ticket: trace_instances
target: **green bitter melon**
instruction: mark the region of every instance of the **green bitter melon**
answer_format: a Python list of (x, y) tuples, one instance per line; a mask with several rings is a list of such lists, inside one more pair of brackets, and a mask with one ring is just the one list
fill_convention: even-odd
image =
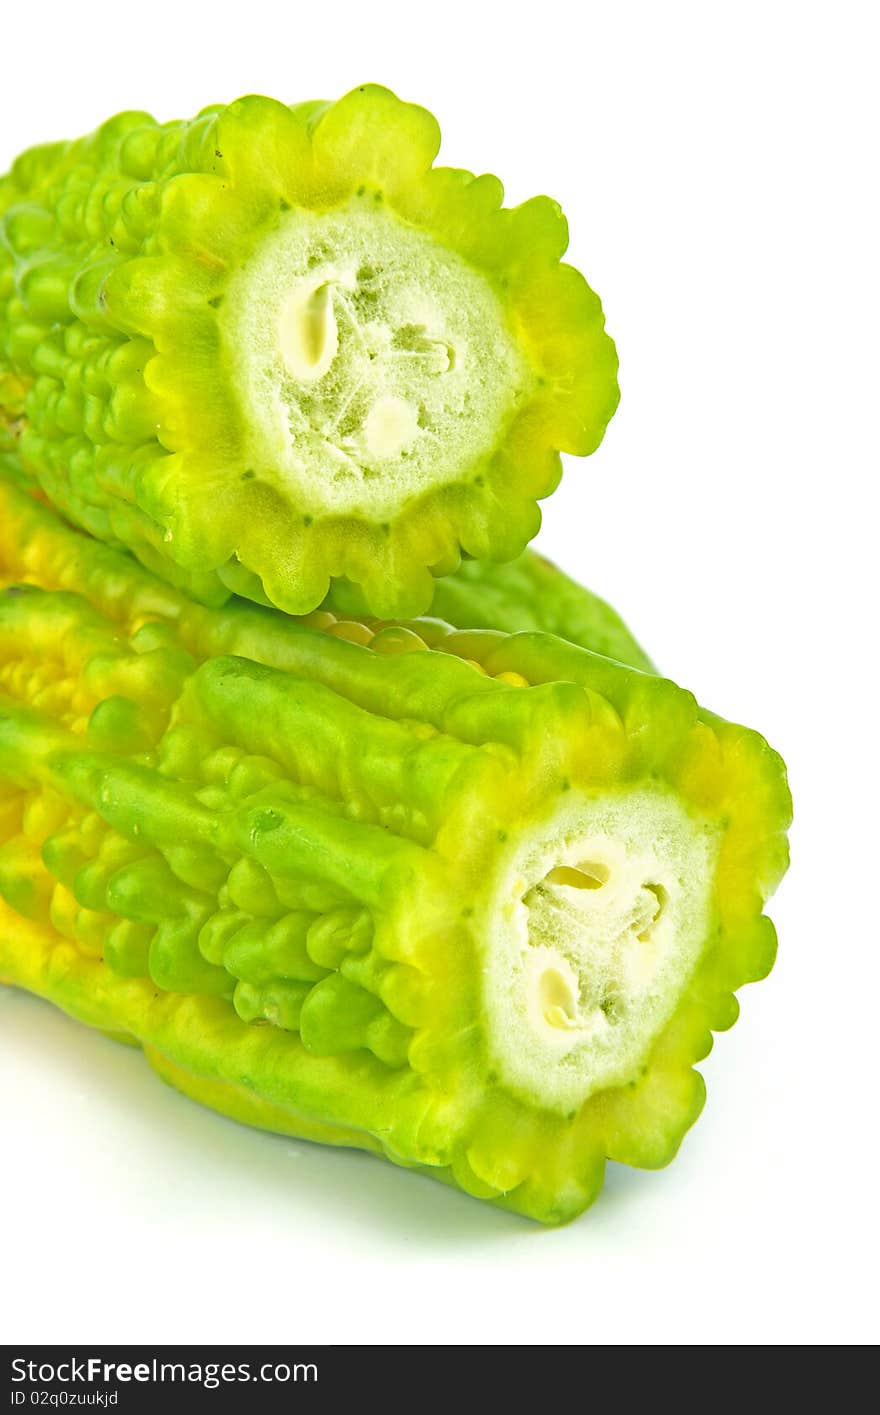
[(304, 621), (240, 601), (219, 609), (198, 605), (118, 552), (84, 538), (8, 481), (0, 484), (0, 749), (0, 978), (44, 996), (85, 1022), (140, 1044), (159, 1074), (189, 1095), (234, 1117), (284, 1133), (366, 1148), (550, 1224), (570, 1219), (596, 1198), (607, 1158), (650, 1168), (668, 1162), (703, 1104), (703, 1081), (693, 1067), (738, 1013), (733, 990), (771, 968), (776, 936), (761, 908), (785, 869), (789, 798), (782, 762), (759, 736), (699, 709), (689, 692), (538, 632), (455, 631), (435, 620), (389, 625), (316, 614)]
[(336, 579), (354, 582), (377, 615), (421, 614), (431, 600), (432, 577), (453, 571), (462, 550), (472, 558), (504, 560), (517, 556), (540, 524), (536, 500), (552, 493), (560, 474), (559, 451), (593, 452), (617, 403), (616, 356), (596, 297), (575, 269), (559, 262), (569, 238), (559, 205), (542, 196), (505, 210), (497, 178), (433, 166), (440, 134), (432, 115), (377, 86), (364, 86), (335, 103), (286, 105), (257, 96), (205, 111), (192, 121), (158, 124), (144, 113), (123, 113), (85, 139), (31, 149), (0, 180), (0, 442), (13, 439), (29, 472), (64, 515), (100, 539), (130, 548), (148, 567), (211, 604), (234, 592), (302, 615), (319, 605)]
[[(511, 632), (532, 629), (555, 634), (579, 646), (649, 672), (657, 670), (618, 613), (608, 603), (564, 573), (559, 567), (529, 548), (510, 563), (465, 560), (453, 574), (436, 579), (428, 613), (456, 627), (496, 629)], [(326, 608), (360, 618), (367, 612), (363, 598), (351, 584), (339, 583), (325, 602)]]

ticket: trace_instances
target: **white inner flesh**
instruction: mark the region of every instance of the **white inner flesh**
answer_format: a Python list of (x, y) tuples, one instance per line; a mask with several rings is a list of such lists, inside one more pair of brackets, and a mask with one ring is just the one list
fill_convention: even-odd
[(660, 790), (640, 788), (600, 797), (570, 799), (544, 826), (515, 842), (489, 913), (493, 920), (484, 967), (486, 1013), (491, 1061), (500, 1081), (517, 1094), (555, 1110), (572, 1110), (597, 1091), (638, 1077), (653, 1042), (672, 1014), (712, 929), (717, 838), (713, 831), (690, 817), (675, 798)]
[(248, 454), (263, 475), (270, 469), (296, 488), (298, 502), (310, 513), (365, 511), (388, 516), (410, 496), (457, 479), (498, 446), (508, 421), (529, 391), (530, 373), (505, 323), (502, 307), (486, 278), (427, 234), (402, 224), (380, 207), (357, 204), (341, 212), (288, 212), (231, 283), (221, 317), (248, 430)]

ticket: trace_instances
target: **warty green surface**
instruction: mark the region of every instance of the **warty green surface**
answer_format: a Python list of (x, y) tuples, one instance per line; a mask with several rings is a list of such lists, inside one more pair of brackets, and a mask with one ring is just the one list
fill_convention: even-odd
[(551, 493), (560, 478), (560, 452), (593, 452), (617, 403), (616, 356), (596, 297), (576, 270), (560, 262), (569, 236), (559, 205), (542, 196), (505, 210), (497, 178), (433, 166), (440, 134), (432, 115), (376, 86), (362, 86), (333, 104), (286, 105), (258, 96), (206, 110), (192, 121), (158, 124), (145, 113), (122, 113), (79, 142), (47, 144), (24, 153), (0, 182), (0, 438), (18, 445), (24, 464), (63, 514), (99, 538), (131, 549), (149, 568), (215, 605), (233, 592), (301, 614), (319, 605), (337, 577), (358, 583), (372, 613), (419, 614), (429, 606), (433, 577), (454, 570), (461, 550), (476, 559), (515, 557), (539, 527), (537, 500)]
[[(528, 549), (511, 562), (463, 561), (454, 573), (436, 579), (428, 614), (459, 628), (491, 629), (509, 631), (538, 630), (558, 636), (573, 644), (648, 672), (656, 672), (656, 667), (614, 608), (536, 551)], [(363, 597), (352, 584), (340, 583), (334, 588), (324, 605), (332, 610), (361, 617), (368, 610)]]
[[(601, 1186), (606, 1158), (649, 1167), (667, 1163), (703, 1104), (704, 1084), (693, 1066), (737, 1015), (733, 990), (769, 971), (776, 938), (762, 907), (785, 868), (790, 802), (781, 761), (758, 735), (706, 713), (682, 689), (542, 634), (452, 630), (433, 619), (384, 628), (320, 612), (305, 623), (243, 602), (215, 610), (194, 603), (120, 554), (84, 539), (8, 482), (0, 485), (0, 676), (0, 977), (46, 997), (88, 1023), (141, 1044), (158, 1073), (188, 1094), (228, 1114), (285, 1133), (364, 1147), (550, 1224), (567, 1220), (591, 1204)], [(655, 798), (707, 846), (694, 853), (709, 920), (660, 1020), (628, 1072), (574, 1104), (549, 1072), (544, 1102), (541, 1076), (515, 1076), (497, 1041), (495, 937), (510, 943), (509, 921), (525, 905), (505, 890), (513, 869), (576, 807), (625, 822), (630, 801)], [(570, 865), (546, 875), (542, 898), (551, 902), (571, 891)], [(570, 1001), (555, 993), (540, 1004), (555, 1027)], [(601, 898), (601, 879), (581, 881), (583, 898)]]
[[(656, 672), (655, 666), (619, 614), (606, 601), (564, 573), (559, 567), (529, 548), (510, 563), (464, 560), (454, 573), (435, 579), (428, 614), (458, 628), (492, 628), (512, 632), (530, 629), (556, 634), (571, 643), (648, 672)], [(335, 614), (360, 618), (368, 615), (366, 602), (358, 587), (347, 581), (338, 581), (322, 606)], [(30, 481), (15, 450), (4, 453), (0, 439), (0, 477), (27, 489)]]

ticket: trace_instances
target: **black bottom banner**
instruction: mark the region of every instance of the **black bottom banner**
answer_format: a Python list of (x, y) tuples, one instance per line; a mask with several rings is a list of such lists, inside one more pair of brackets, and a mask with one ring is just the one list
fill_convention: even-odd
[(329, 1394), (361, 1393), (371, 1379), (363, 1366), (372, 1367), (368, 1349), (326, 1346), (310, 1347), (105, 1347), (84, 1345), (74, 1348), (50, 1347), (5, 1347), (0, 1367), (0, 1411), (107, 1409), (122, 1412), (154, 1412), (166, 1404), (188, 1411), (228, 1410), (289, 1411), (301, 1404), (307, 1409), (321, 1390)]

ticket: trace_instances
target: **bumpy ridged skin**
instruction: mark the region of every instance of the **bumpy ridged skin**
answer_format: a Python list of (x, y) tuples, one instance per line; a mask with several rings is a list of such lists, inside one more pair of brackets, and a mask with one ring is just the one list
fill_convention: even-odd
[[(504, 564), (488, 561), (464, 561), (453, 574), (437, 579), (428, 614), (459, 628), (482, 628), (517, 632), (530, 629), (554, 634), (576, 645), (647, 672), (657, 672), (653, 664), (616, 611), (607, 602), (566, 575), (561, 569), (534, 551), (528, 549), (514, 561)], [(337, 585), (326, 602), (326, 608), (357, 616), (366, 613), (366, 603), (353, 585)]]
[[(703, 1082), (692, 1066), (736, 1015), (734, 988), (765, 975), (774, 959), (775, 934), (761, 907), (784, 870), (790, 805), (782, 763), (758, 735), (702, 712), (686, 691), (545, 635), (452, 630), (433, 620), (383, 628), (319, 612), (304, 622), (243, 602), (217, 610), (195, 604), (117, 552), (84, 539), (8, 482), (0, 487), (0, 673), (0, 978), (35, 992), (96, 1027), (140, 1044), (160, 1075), (191, 1096), (234, 1117), (284, 1133), (363, 1147), (457, 1184), (470, 1193), (549, 1223), (565, 1221), (591, 1204), (601, 1185), (606, 1157), (648, 1167), (668, 1162), (703, 1103)], [(714, 881), (714, 924), (672, 1015), (629, 1080), (595, 1094), (570, 1114), (544, 1109), (509, 1092), (487, 1064), (474, 913), (506, 839), (576, 788), (611, 790), (640, 781), (662, 782), (722, 834)]]
[[(122, 113), (85, 139), (28, 150), (0, 183), (0, 436), (18, 443), (25, 463), (64, 515), (100, 539), (130, 548), (148, 567), (207, 603), (222, 604), (232, 591), (301, 614), (322, 603), (332, 579), (343, 576), (359, 585), (372, 611), (384, 615), (423, 613), (430, 603), (433, 576), (454, 570), (461, 549), (474, 558), (508, 559), (518, 554), (540, 524), (535, 500), (552, 493), (560, 474), (559, 452), (592, 453), (617, 402), (616, 355), (604, 329), (600, 303), (577, 271), (559, 262), (567, 244), (567, 225), (556, 203), (543, 196), (506, 210), (497, 178), (432, 166), (440, 135), (431, 114), (368, 85), (331, 104), (284, 105), (259, 96), (205, 111), (192, 121), (158, 124), (144, 113)], [(388, 515), (318, 513), (304, 505), (270, 459), (255, 461), (247, 401), (242, 402), (223, 322), (223, 304), (235, 275), (289, 212), (342, 211), (387, 211), (407, 229), (425, 233), (464, 260), (493, 291), (528, 375), (528, 389), (505, 417), (489, 450), (448, 483), (408, 496)]]
[[(512, 632), (533, 629), (555, 634), (576, 645), (647, 672), (656, 672), (655, 666), (616, 611), (609, 604), (535, 551), (527, 550), (507, 565), (489, 561), (464, 561), (453, 574), (435, 579), (429, 615), (458, 628), (492, 628)], [(362, 618), (368, 615), (364, 596), (352, 582), (338, 582), (322, 607), (338, 614)], [(4, 457), (0, 439), (0, 476), (27, 489), (29, 480), (15, 451), (8, 451)]]

